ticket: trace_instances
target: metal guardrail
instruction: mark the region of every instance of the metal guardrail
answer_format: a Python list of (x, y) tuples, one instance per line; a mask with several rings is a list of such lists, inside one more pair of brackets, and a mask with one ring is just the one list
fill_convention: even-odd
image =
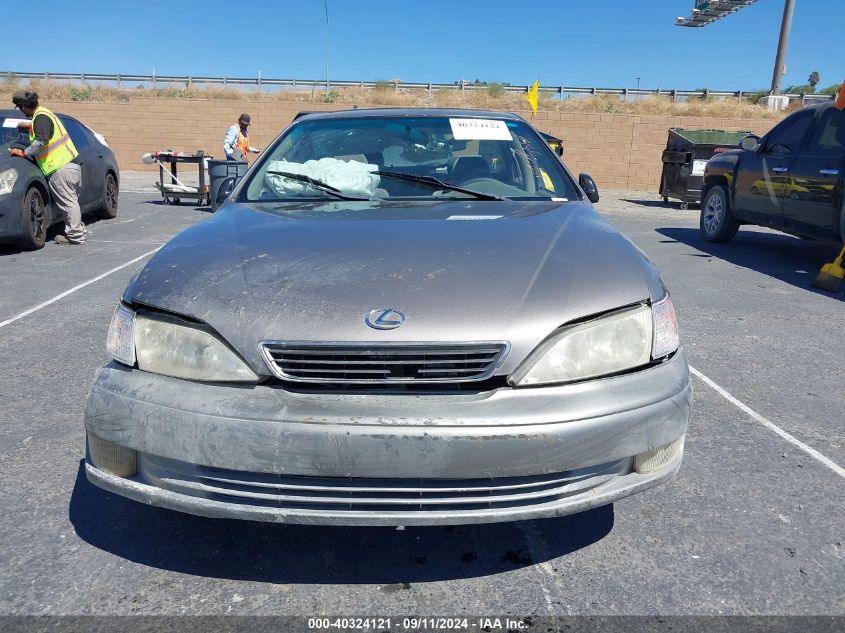
[[(410, 89), (428, 90), (429, 96), (435, 90), (487, 90), (492, 86), (463, 81), (451, 84), (431, 83), (412, 83), (396, 81), (356, 81), (297, 79), (280, 79), (256, 77), (224, 77), (122, 74), (72, 73), (35, 73), (11, 71), (0, 71), (0, 77), (14, 79), (37, 79), (85, 83), (90, 82), (102, 82), (113, 83), (119, 88), (125, 83), (137, 83), (148, 84), (153, 88), (175, 84), (183, 84), (188, 88), (198, 85), (237, 86), (255, 87), (259, 90), (276, 87), (294, 90), (322, 87), (328, 91), (332, 88), (343, 87), (381, 88), (388, 86), (395, 91)], [(560, 98), (571, 95), (616, 95), (625, 98), (647, 96), (667, 96), (674, 100), (709, 97), (722, 99), (731, 98), (740, 99), (761, 91), (670, 90), (664, 89), (608, 88), (545, 85), (538, 88), (540, 92)], [(794, 93), (783, 93), (791, 99), (801, 99), (802, 103), (814, 103), (833, 99), (834, 95)], [(526, 93), (530, 86), (493, 84), (505, 92)]]

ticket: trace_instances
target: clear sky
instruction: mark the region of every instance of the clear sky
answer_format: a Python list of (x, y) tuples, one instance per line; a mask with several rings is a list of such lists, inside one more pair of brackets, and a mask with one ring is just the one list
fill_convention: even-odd
[[(0, 71), (150, 74), (154, 66), (158, 75), (232, 76), (277, 78), (324, 79), (328, 62), (330, 79), (375, 81), (396, 78), (408, 82), (450, 83), (463, 79), (526, 85), (539, 78), (543, 85), (635, 87), (639, 76), (642, 88), (741, 90), (769, 88), (784, 0), (760, 0), (752, 6), (702, 29), (674, 27), (676, 16), (689, 16), (694, 0), (425, 0), (327, 0), (330, 23), (326, 24), (324, 0), (225, 1), (97, 0), (4, 2), (2, 22), (9, 27), (0, 58)], [(783, 86), (805, 83), (812, 70), (820, 72), (822, 88), (845, 80), (845, 0), (797, 0)]]

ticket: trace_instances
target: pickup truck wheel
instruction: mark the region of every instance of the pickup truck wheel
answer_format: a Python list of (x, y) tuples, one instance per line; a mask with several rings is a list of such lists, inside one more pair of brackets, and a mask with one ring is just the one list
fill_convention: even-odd
[(700, 226), (701, 233), (705, 240), (713, 242), (726, 242), (731, 240), (738, 231), (740, 224), (734, 217), (730, 207), (727, 191), (723, 185), (717, 185), (709, 189), (701, 205)]

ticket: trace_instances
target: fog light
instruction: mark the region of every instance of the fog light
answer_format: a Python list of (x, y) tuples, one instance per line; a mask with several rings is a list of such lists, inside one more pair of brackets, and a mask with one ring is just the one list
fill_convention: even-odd
[(682, 436), (672, 443), (644, 452), (634, 457), (633, 469), (638, 473), (645, 474), (654, 472), (663, 468), (674, 460), (683, 450), (685, 436)]
[(121, 477), (129, 477), (137, 473), (137, 451), (121, 446), (115, 443), (103, 440), (88, 433), (88, 445), (90, 460), (95, 467)]

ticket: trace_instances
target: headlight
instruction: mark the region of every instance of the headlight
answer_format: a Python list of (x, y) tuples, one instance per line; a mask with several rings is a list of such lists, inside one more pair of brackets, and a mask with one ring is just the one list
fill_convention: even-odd
[(18, 176), (17, 169), (11, 168), (0, 172), (0, 195), (11, 193)]
[(510, 381), (513, 386), (524, 386), (571, 382), (616, 373), (648, 364), (653, 359), (662, 358), (675, 351), (679, 345), (677, 322), (669, 294), (665, 298), (652, 306), (642, 305), (622, 310), (587, 322), (561, 328), (534, 351), (511, 376)]
[[(259, 378), (228, 345), (212, 333), (180, 319), (163, 315), (137, 314), (121, 305), (113, 317), (108, 339), (108, 347), (114, 358), (120, 362), (131, 365), (137, 359), (139, 370), (191, 380), (221, 382), (256, 382)], [(126, 351), (131, 347), (131, 355)], [(127, 320), (131, 321), (131, 325), (126, 324)]]

